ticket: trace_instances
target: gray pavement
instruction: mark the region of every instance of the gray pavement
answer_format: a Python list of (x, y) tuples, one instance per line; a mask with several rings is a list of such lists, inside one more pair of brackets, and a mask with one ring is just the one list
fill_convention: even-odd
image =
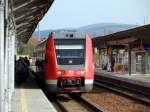
[(104, 70), (102, 70), (98, 68), (96, 68), (95, 71), (96, 74), (102, 75), (108, 77), (110, 77), (126, 81), (140, 85), (143, 85), (147, 87), (150, 87), (150, 74), (133, 74), (129, 75), (128, 73), (122, 73), (108, 72)]
[(55, 108), (53, 106), (48, 100), (42, 91), (38, 86), (32, 77), (29, 77), (25, 83), (21, 85), (16, 87), (12, 98), (12, 112), (57, 112)]

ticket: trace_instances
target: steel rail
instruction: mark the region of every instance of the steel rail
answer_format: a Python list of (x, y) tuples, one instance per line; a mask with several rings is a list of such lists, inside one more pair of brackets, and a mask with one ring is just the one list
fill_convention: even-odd
[[(82, 109), (83, 107), (90, 112), (103, 112), (103, 111), (99, 109), (99, 108), (95, 106), (90, 102), (80, 96), (76, 94), (69, 94), (69, 96), (71, 99), (72, 100), (76, 102), (80, 105), (81, 105)], [(62, 103), (61, 105), (61, 101), (60, 103), (58, 99), (57, 103), (58, 105), (62, 110), (64, 112), (69, 112), (69, 111), (66, 106), (65, 107)], [(68, 106), (70, 106), (69, 104), (68, 102)], [(70, 108), (72, 107), (68, 107)]]
[(116, 80), (114, 79), (108, 80), (105, 76), (105, 78), (97, 75), (95, 79), (95, 83), (94, 84), (100, 87), (102, 87), (118, 93), (122, 95), (126, 95), (125, 96), (141, 102), (142, 103), (144, 103), (146, 105), (150, 105), (150, 96), (147, 92), (143, 91), (142, 92), (138, 90), (138, 85), (130, 86), (130, 83), (126, 82), (123, 82), (124, 85), (116, 83)]

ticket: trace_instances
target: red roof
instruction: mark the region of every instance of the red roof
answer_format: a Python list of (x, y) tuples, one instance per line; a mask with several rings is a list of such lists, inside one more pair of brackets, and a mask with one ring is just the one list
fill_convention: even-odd
[(28, 42), (29, 43), (33, 43), (37, 44), (43, 40), (42, 38), (31, 37)]

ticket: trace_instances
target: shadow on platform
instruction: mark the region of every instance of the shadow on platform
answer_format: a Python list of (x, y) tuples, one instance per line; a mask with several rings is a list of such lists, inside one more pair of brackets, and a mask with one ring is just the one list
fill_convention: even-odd
[(16, 83), (15, 81), (15, 88), (19, 88), (28, 89), (40, 89), (35, 79), (31, 76), (29, 76), (26, 80), (21, 82), (22, 83)]

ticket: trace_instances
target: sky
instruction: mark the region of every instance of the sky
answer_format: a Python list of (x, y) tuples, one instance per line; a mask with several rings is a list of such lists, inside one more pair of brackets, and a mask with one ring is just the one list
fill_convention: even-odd
[(77, 28), (83, 26), (99, 23), (116, 23), (127, 24), (140, 25), (149, 24), (150, 22), (150, 0), (54, 0), (54, 2), (49, 10), (39, 24), (40, 28), (40, 30), (53, 29), (73, 28)]

